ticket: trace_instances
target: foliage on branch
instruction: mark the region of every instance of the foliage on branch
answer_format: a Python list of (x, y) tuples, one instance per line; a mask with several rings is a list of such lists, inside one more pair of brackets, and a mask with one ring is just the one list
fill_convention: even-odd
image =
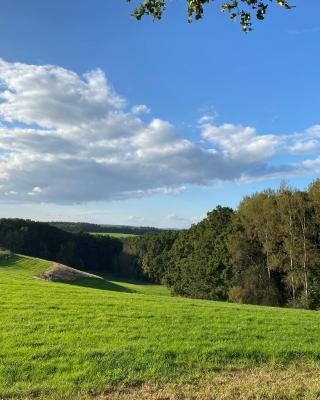
[[(268, 8), (272, 3), (289, 10), (294, 7), (289, 4), (287, 0), (225, 0), (221, 5), (221, 11), (228, 12), (232, 20), (239, 19), (243, 31), (248, 32), (252, 30), (252, 19), (255, 18), (259, 20), (264, 20)], [(140, 4), (135, 8), (132, 16), (140, 21), (143, 16), (147, 15), (151, 16), (154, 20), (158, 20), (162, 18), (163, 13), (167, 7), (167, 0), (139, 0)], [(204, 5), (214, 1), (215, 0), (187, 0), (187, 4), (188, 22), (201, 19), (204, 14)], [(127, 0), (127, 2), (131, 2), (135, 0)]]

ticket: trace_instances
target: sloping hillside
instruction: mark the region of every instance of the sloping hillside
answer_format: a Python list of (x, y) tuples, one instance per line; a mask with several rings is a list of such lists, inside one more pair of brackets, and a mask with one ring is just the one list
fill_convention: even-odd
[(313, 399), (320, 394), (320, 347), (319, 312), (249, 306), (170, 297), (164, 287), (86, 277), (74, 282), (63, 283), (35, 279), (51, 266), (51, 262), (20, 256), (14, 256), (0, 263), (0, 359), (0, 398), (89, 399), (223, 399), (308, 398)]

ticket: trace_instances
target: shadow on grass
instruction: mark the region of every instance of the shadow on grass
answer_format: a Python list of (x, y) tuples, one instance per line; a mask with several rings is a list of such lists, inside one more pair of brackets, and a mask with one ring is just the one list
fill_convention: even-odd
[(0, 257), (0, 268), (5, 268), (14, 266), (16, 262), (20, 259), (22, 258), (17, 255), (11, 255), (7, 257)]
[(97, 275), (98, 274), (103, 277), (105, 278), (103, 279), (109, 280), (115, 283), (127, 283), (132, 285), (145, 286), (153, 286), (157, 285), (149, 281), (136, 279), (123, 277), (119, 275), (117, 275), (110, 273), (99, 273), (98, 271)]
[(135, 293), (135, 291), (104, 279), (90, 278), (81, 278), (74, 281), (64, 282), (63, 283), (75, 286), (77, 286), (102, 290), (121, 292), (131, 293)]

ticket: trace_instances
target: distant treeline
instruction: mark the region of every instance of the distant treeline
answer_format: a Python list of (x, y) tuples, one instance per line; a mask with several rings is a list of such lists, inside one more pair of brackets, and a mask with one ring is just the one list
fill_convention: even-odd
[(46, 223), (35, 222), (30, 220), (14, 219), (0, 219), (0, 247), (4, 247), (16, 253), (32, 256), (62, 263), (72, 267), (89, 271), (95, 271), (119, 273), (117, 260), (122, 248), (122, 244), (120, 240), (114, 238), (99, 236), (95, 236), (84, 233), (72, 233), (61, 230)]
[(142, 270), (152, 281), (165, 283), (174, 295), (216, 300), (227, 300), (235, 302), (280, 306), (288, 306), (310, 308), (320, 308), (320, 179), (311, 185), (307, 191), (297, 191), (283, 184), (278, 191), (268, 190), (244, 198), (235, 212), (231, 208), (219, 207), (208, 213), (206, 219), (186, 230), (175, 232), (166, 232), (155, 235), (147, 234), (138, 238), (129, 238), (125, 240), (125, 251), (135, 256), (137, 268)]
[[(278, 190), (267, 190), (244, 198), (236, 211), (226, 207), (219, 207), (208, 213), (204, 220), (188, 229), (179, 231), (148, 232), (140, 236), (129, 237), (121, 240), (105, 236), (96, 236), (85, 233), (70, 233), (48, 224), (22, 220), (4, 219), (0, 220), (0, 247), (5, 247), (15, 252), (56, 261), (85, 270), (111, 272), (127, 277), (148, 279), (152, 282), (166, 284), (174, 295), (215, 300), (224, 300), (243, 303), (311, 308), (320, 308), (320, 180), (316, 180), (306, 191), (295, 190), (283, 184)], [(94, 232), (90, 224), (85, 224), (88, 231)]]
[(137, 227), (133, 226), (113, 225), (102, 225), (89, 223), (75, 222), (49, 222), (50, 225), (66, 231), (74, 233), (85, 232), (90, 233), (88, 232), (99, 233), (117, 233), (139, 235), (143, 235), (150, 232), (157, 233), (165, 231), (166, 230), (153, 227)]

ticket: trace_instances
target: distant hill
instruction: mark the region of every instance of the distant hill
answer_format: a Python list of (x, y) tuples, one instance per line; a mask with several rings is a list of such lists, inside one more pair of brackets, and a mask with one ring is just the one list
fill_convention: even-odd
[(143, 235), (147, 233), (158, 233), (169, 230), (152, 227), (141, 227), (121, 225), (99, 224), (86, 223), (78, 222), (49, 222), (50, 225), (69, 232), (77, 233), (81, 232), (92, 233), (114, 233), (134, 235)]

